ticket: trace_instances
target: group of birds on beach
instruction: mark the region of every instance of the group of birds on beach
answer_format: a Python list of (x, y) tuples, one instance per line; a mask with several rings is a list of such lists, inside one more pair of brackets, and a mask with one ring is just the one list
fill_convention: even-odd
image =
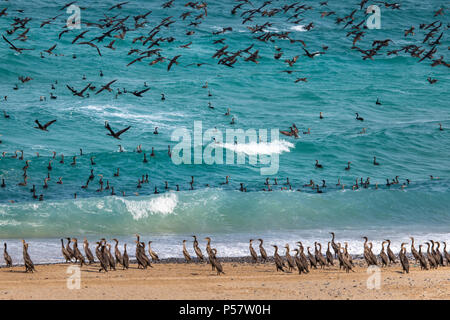
[[(116, 271), (116, 268), (120, 267), (124, 270), (130, 268), (130, 259), (127, 250), (127, 244), (124, 243), (122, 253), (119, 248), (119, 242), (115, 237), (111, 241), (115, 241), (114, 248), (114, 253), (111, 252), (112, 244), (107, 242), (105, 237), (96, 242), (95, 255), (100, 266), (99, 271), (107, 272), (112, 270)], [(79, 263), (81, 267), (94, 264), (96, 261), (90, 248), (88, 240), (85, 237), (83, 242), (84, 256), (78, 247), (78, 239), (69, 237), (65, 239), (60, 239), (61, 243), (61, 253), (66, 263)], [(136, 243), (135, 260), (138, 269), (145, 269), (152, 267), (152, 263), (161, 261), (158, 255), (151, 247), (152, 241), (148, 241), (148, 257), (146, 251), (146, 243), (142, 241), (140, 235), (136, 234), (135, 245)], [(223, 268), (217, 256), (217, 249), (211, 247), (211, 238), (206, 237), (207, 243), (206, 248), (206, 252), (208, 256), (207, 261), (212, 267), (212, 271), (216, 271), (218, 275), (223, 274)], [(32, 272), (36, 271), (33, 263), (28, 253), (28, 243), (22, 239), (23, 249), (23, 259), (25, 267), (25, 272)], [(201, 250), (196, 236), (192, 235), (194, 239), (193, 244), (194, 251), (197, 257), (198, 261), (202, 262), (206, 259)], [(4, 243), (4, 258), (6, 267), (11, 268), (13, 265), (13, 261), (7, 250), (7, 243)], [(187, 263), (194, 261), (186, 247), (187, 240), (183, 240), (183, 257)], [(68, 240), (65, 244), (63, 240)]]
[[(205, 1), (187, 2), (183, 4), (186, 9), (176, 21), (172, 15), (164, 18), (147, 31), (152, 11), (143, 12), (134, 16), (121, 16), (120, 9), (132, 5), (129, 0), (110, 7), (97, 22), (82, 21), (81, 25), (87, 29), (82, 31), (64, 26), (58, 36), (58, 41), (63, 37), (74, 36), (71, 45), (80, 45), (92, 47), (102, 57), (99, 44), (106, 40), (110, 41), (104, 48), (115, 51), (115, 44), (134, 32), (147, 32), (132, 39), (132, 44), (140, 47), (131, 47), (126, 56), (134, 57), (126, 66), (138, 65), (150, 60), (150, 66), (168, 61), (167, 71), (173, 71), (174, 67), (180, 64), (184, 54), (176, 54), (172, 57), (163, 54), (162, 43), (171, 44), (177, 42), (174, 36), (162, 36), (174, 23), (181, 23), (189, 18), (193, 18), (187, 26), (186, 35), (193, 36), (201, 24), (208, 16), (208, 5)], [(326, 54), (329, 46), (323, 45), (321, 50), (306, 49), (307, 43), (301, 39), (295, 39), (290, 31), (280, 32), (270, 30), (274, 23), (269, 21), (253, 26), (247, 26), (256, 19), (287, 16), (286, 21), (291, 24), (304, 26), (307, 32), (315, 28), (314, 22), (304, 21), (303, 14), (317, 8), (297, 2), (282, 5), (269, 0), (257, 5), (248, 0), (238, 0), (229, 13), (233, 16), (241, 15), (242, 24), (250, 30), (254, 40), (268, 44), (274, 43), (278, 40), (288, 40), (291, 45), (301, 44), (299, 49), (302, 53), (291, 58), (281, 59), (284, 54), (280, 46), (275, 47), (274, 59), (283, 61), (287, 66), (283, 73), (290, 74), (301, 71), (293, 69), (302, 56), (307, 60)], [(361, 52), (364, 60), (371, 59), (381, 54), (381, 50), (391, 45), (392, 39), (382, 39), (373, 41), (371, 48), (365, 50), (355, 45), (362, 40), (367, 31), (364, 23), (367, 17), (367, 0), (362, 0), (358, 6), (349, 13), (340, 18), (329, 6), (327, 1), (319, 2), (320, 18), (336, 17), (335, 22), (338, 26), (344, 24), (343, 29), (348, 30), (347, 37), (353, 37), (351, 49)], [(436, 58), (446, 26), (438, 18), (444, 15), (444, 8), (438, 8), (434, 14), (437, 20), (430, 23), (421, 24), (418, 29), (425, 32), (422, 46), (410, 45), (388, 51), (387, 55), (397, 55), (403, 52), (417, 58), (419, 62), (431, 61), (431, 67), (441, 66), (450, 67), (443, 57)], [(211, 57), (218, 65), (233, 68), (237, 66), (239, 62), (260, 64), (261, 60), (260, 52), (253, 43), (248, 47), (234, 51), (228, 45), (225, 38), (213, 39), (213, 45), (221, 45)], [(78, 85), (66, 84), (67, 89), (73, 96), (81, 99), (90, 97), (90, 91), (94, 95), (112, 93), (117, 97), (129, 93), (139, 98), (151, 88), (144, 82), (144, 89), (129, 90), (117, 87), (118, 79), (113, 79), (99, 85), (90, 82), (77, 89)], [(29, 23), (34, 20), (30, 17), (13, 17), (10, 27), (2, 37), (4, 43), (16, 54), (32, 54), (34, 48), (24, 48), (16, 42), (25, 43), (31, 36)], [(44, 200), (44, 190), (48, 189), (48, 183), (51, 179), (52, 162), (56, 160), (56, 151), (47, 163), (48, 174), (43, 179), (42, 193), (36, 194), (36, 185), (30, 190), (34, 199)], [(108, 136), (120, 140), (122, 135), (130, 130), (131, 126), (115, 130), (106, 120), (104, 127)], [(57, 123), (58, 119), (47, 121), (36, 119), (34, 128), (46, 132)], [(51, 47), (40, 52), (40, 58), (64, 56), (57, 52), (58, 43), (54, 43)], [(358, 177), (352, 186), (352, 190), (370, 187), (370, 178), (363, 179)], [(98, 191), (111, 190), (111, 195), (116, 195), (116, 190), (107, 181), (104, 189), (103, 172), (100, 176)], [(325, 180), (322, 184), (311, 181), (303, 187), (311, 187), (316, 193), (322, 193), (326, 187)], [(23, 187), (27, 186), (29, 177), (27, 171), (30, 165), (30, 160), (26, 160), (23, 169), (23, 181), (17, 183)], [(0, 12), (0, 19), (5, 18), (14, 13), (21, 15), (25, 14), (25, 10), (12, 11), (4, 7)], [(55, 24), (61, 13), (45, 20), (40, 24), (40, 28)], [(225, 27), (211, 33), (214, 37), (234, 32), (232, 27)], [(280, 132), (287, 136), (299, 137), (299, 131), (295, 124), (289, 130)], [(138, 191), (142, 185), (149, 182), (148, 173), (136, 178)], [(18, 78), (24, 88), (31, 81), (37, 81), (29, 76), (20, 75)], [(381, 2), (386, 9), (398, 10), (402, 7), (396, 3)], [(95, 177), (92, 168), (89, 178), (80, 188), (86, 190)], [(165, 10), (169, 10), (178, 4), (171, 0), (160, 5)], [(273, 191), (272, 187), (277, 184), (276, 178), (272, 185), (267, 180), (262, 191)], [(404, 37), (409, 38), (415, 35), (416, 26), (405, 31)], [(147, 153), (139, 145), (136, 153), (143, 153), (143, 163), (148, 163)], [(399, 184), (398, 177), (392, 180), (387, 179), (386, 187)], [(189, 49), (193, 41), (176, 47), (181, 51)], [(23, 150), (15, 153), (10, 157), (24, 160)], [(293, 190), (288, 178), (281, 190)], [(185, 65), (201, 67), (209, 62), (199, 62)], [(58, 9), (62, 11), (78, 2), (73, 1)], [(294, 82), (307, 82), (307, 77), (297, 77)], [(76, 167), (77, 156), (73, 155), (71, 166)], [(402, 189), (409, 185), (410, 181), (406, 179), (401, 185)], [(323, 165), (316, 160), (315, 169), (322, 169)], [(247, 191), (247, 187), (241, 182), (239, 191)], [(97, 31), (101, 32), (88, 41), (87, 37)], [(4, 119), (13, 120), (4, 109)], [(6, 188), (6, 180), (1, 178), (1, 187)], [(63, 185), (63, 177), (59, 177), (56, 184)], [(356, 112), (356, 121), (365, 120)], [(192, 177), (189, 190), (193, 190), (194, 178)], [(115, 178), (120, 175), (120, 168), (116, 168)], [(51, 91), (50, 99), (57, 99), (56, 95)], [(91, 166), (95, 166), (94, 157), (90, 157)], [(158, 187), (154, 185), (154, 194), (159, 193)], [(374, 156), (373, 165), (380, 165)], [(171, 150), (169, 145), (167, 154), (171, 158)], [(52, 85), (52, 91), (58, 83), (56, 80)], [(337, 187), (344, 188), (339, 179)], [(170, 189), (166, 180), (164, 190)], [(100, 69), (100, 78), (105, 77), (104, 73)], [(228, 184), (228, 175), (225, 181), (219, 185)], [(64, 157), (62, 153), (60, 163), (64, 164)], [(429, 78), (430, 83), (434, 83), (438, 80)], [(79, 192), (73, 192), (74, 199), (78, 196)], [(312, 134), (309, 128), (303, 134)], [(345, 170), (351, 170), (350, 161)], [(23, 89), (16, 84), (14, 90)], [(4, 102), (8, 101), (8, 96), (4, 95)], [(324, 119), (324, 115), (320, 111), (320, 119)], [(167, 99), (162, 92), (161, 100)], [(202, 87), (208, 89), (207, 81)], [(1, 158), (5, 158), (7, 153), (3, 152)], [(208, 108), (215, 109), (210, 102)], [(231, 116), (229, 108), (225, 114)], [(150, 157), (155, 155), (153, 147)], [(88, 79), (83, 74), (83, 82)], [(230, 124), (235, 123), (234, 116)], [(158, 134), (158, 127), (153, 134)], [(180, 190), (178, 183), (175, 190)], [(125, 190), (120, 194), (125, 197)], [(81, 7), (82, 12), (88, 8)], [(111, 12), (117, 13), (111, 17)], [(76, 53), (71, 58), (76, 59)], [(377, 99), (377, 105), (382, 103)], [(80, 157), (84, 154), (80, 150)]]
[[(22, 240), (23, 250), (23, 261), (25, 268), (25, 272), (32, 272), (36, 271), (33, 261), (32, 261), (28, 252), (28, 242), (27, 244), (25, 240)], [(3, 256), (5, 261), (6, 267), (10, 268), (14, 265), (12, 259), (7, 250), (7, 243), (4, 243), (4, 252)]]
[[(297, 242), (299, 248), (294, 250), (296, 253), (293, 258), (290, 254), (289, 244), (284, 245), (286, 250), (284, 260), (278, 253), (278, 246), (272, 245), (275, 249), (274, 258), (276, 270), (285, 272), (297, 269), (299, 274), (304, 273), (308, 273), (310, 269), (324, 268), (328, 266), (335, 266), (334, 258), (337, 258), (339, 265), (339, 269), (343, 269), (348, 273), (353, 270), (354, 264), (352, 256), (348, 253), (348, 244), (346, 241), (342, 247), (341, 243), (335, 242), (335, 234), (331, 231), (332, 239), (328, 243), (327, 249), (325, 255), (322, 254), (322, 245), (318, 242), (314, 242), (314, 251), (313, 253), (308, 246), (306, 255), (301, 241)], [(399, 261), (401, 265), (403, 273), (409, 273), (410, 267), (410, 262), (407, 254), (406, 243), (401, 243), (401, 248), (397, 256), (393, 252), (390, 247), (391, 243), (389, 239), (384, 240), (381, 245), (381, 250), (378, 256), (372, 252), (372, 244), (367, 237), (363, 237), (364, 241), (363, 257), (368, 267), (373, 266), (386, 267)], [(414, 238), (411, 236), (411, 245), (410, 250), (415, 262), (420, 265), (421, 270), (429, 270), (441, 266), (450, 265), (450, 254), (447, 250), (446, 242), (443, 242), (443, 253), (440, 252), (440, 242), (431, 240), (425, 243), (427, 246), (427, 251), (425, 255), (422, 251), (423, 244), (419, 245), (419, 251), (417, 251), (414, 245)], [(252, 240), (250, 240), (250, 251), (254, 262), (257, 262), (257, 256), (255, 251), (252, 247)], [(261, 257), (267, 257), (262, 246), (263, 240), (259, 238), (260, 244)]]
[[(269, 258), (263, 244), (263, 239), (258, 239), (260, 256), (252, 246), (254, 239), (249, 239), (249, 248), (251, 263), (275, 263), (276, 271), (289, 272), (297, 270), (299, 274), (307, 274), (313, 269), (329, 267), (334, 267), (337, 261), (340, 270), (345, 270), (348, 274), (355, 266), (353, 258), (348, 251), (348, 241), (343, 245), (339, 242), (335, 242), (335, 232), (330, 232), (332, 238), (328, 243), (326, 253), (322, 254), (322, 244), (314, 241), (314, 253), (308, 245), (306, 251), (301, 241), (296, 242), (297, 248), (293, 249), (296, 255), (291, 255), (290, 246), (286, 243), (284, 258), (279, 254), (277, 245), (273, 245), (274, 251), (273, 258)], [(401, 249), (396, 256), (390, 247), (391, 242), (388, 238), (381, 243), (381, 250), (378, 256), (372, 252), (373, 245), (367, 237), (363, 237), (364, 241), (363, 257), (368, 267), (372, 266), (387, 267), (400, 261), (403, 273), (409, 273), (410, 267), (410, 261), (407, 255), (406, 242), (401, 243)], [(422, 252), (423, 243), (418, 246), (419, 250), (415, 248), (414, 238), (411, 236), (410, 252), (412, 257), (422, 270), (436, 269), (445, 266), (450, 266), (450, 254), (447, 250), (447, 243), (442, 240), (443, 246), (441, 253), (441, 242), (432, 240), (425, 243), (427, 247), (426, 253)], [(111, 250), (113, 245), (103, 238), (96, 242), (95, 254), (99, 264), (99, 272), (107, 272), (120, 267), (124, 270), (130, 267), (130, 258), (127, 251), (127, 244), (123, 244), (123, 253), (119, 248), (119, 241), (115, 238), (111, 240), (115, 242), (113, 254)], [(183, 240), (182, 245), (183, 258), (186, 263), (196, 262), (201, 263), (206, 262), (211, 265), (211, 269), (218, 275), (225, 274), (223, 267), (217, 255), (217, 249), (211, 246), (211, 237), (205, 237), (207, 258), (203, 253), (196, 236), (193, 235), (193, 247), (196, 258), (192, 258), (186, 246), (187, 240)], [(85, 256), (79, 251), (77, 238), (68, 237), (65, 245), (61, 238), (61, 252), (66, 263), (79, 263), (80, 267), (97, 263), (89, 246), (88, 240), (84, 238), (83, 245)], [(162, 261), (151, 247), (152, 241), (148, 241), (148, 257), (146, 251), (146, 243), (142, 241), (140, 235), (136, 234), (136, 241), (135, 261), (138, 269), (147, 269), (152, 263)], [(22, 239), (23, 249), (23, 259), (26, 273), (36, 271), (28, 252), (28, 244)], [(7, 244), (4, 242), (4, 258), (6, 267), (10, 268), (14, 265), (7, 251)]]
[[(339, 269), (344, 269), (348, 274), (355, 266), (352, 256), (348, 253), (348, 242), (344, 242), (344, 246), (339, 242), (335, 242), (335, 233), (331, 231), (332, 239), (328, 243), (327, 249), (324, 256), (322, 252), (322, 244), (318, 242), (314, 242), (314, 252), (311, 252), (309, 246), (305, 249), (301, 241), (297, 242), (298, 248), (294, 248), (295, 255), (291, 256), (289, 244), (284, 245), (285, 251), (284, 258), (278, 253), (278, 245), (272, 245), (275, 249), (273, 260), (277, 271), (290, 272), (297, 270), (299, 274), (305, 273), (309, 273), (311, 269), (315, 269), (335, 266), (335, 259), (338, 259)], [(374, 254), (372, 250), (373, 244), (369, 241), (367, 237), (363, 237), (364, 241), (363, 257), (368, 267), (375, 266), (386, 267), (399, 261), (402, 267), (402, 273), (409, 273), (410, 263), (407, 254), (406, 243), (402, 243), (400, 251), (396, 256), (390, 248), (391, 242), (389, 239), (382, 242), (379, 255)], [(446, 242), (444, 242), (443, 253), (440, 252), (440, 242), (431, 240), (425, 243), (427, 246), (427, 251), (425, 255), (422, 251), (423, 244), (419, 245), (419, 251), (417, 251), (414, 245), (414, 238), (411, 237), (411, 255), (420, 266), (421, 270), (427, 270), (447, 265), (450, 266), (450, 254), (447, 250)], [(261, 261), (265, 262), (268, 258), (267, 254), (263, 246), (263, 239), (258, 239), (259, 243), (260, 256)], [(253, 239), (251, 239), (249, 248), (252, 260), (255, 264), (258, 260), (258, 256), (255, 250), (252, 246)]]

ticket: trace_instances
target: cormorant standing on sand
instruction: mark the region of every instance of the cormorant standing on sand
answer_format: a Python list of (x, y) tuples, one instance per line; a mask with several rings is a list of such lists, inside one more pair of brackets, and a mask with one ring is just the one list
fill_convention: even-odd
[(89, 247), (89, 242), (88, 244), (87, 238), (84, 238), (83, 245), (85, 253), (86, 256), (89, 262), (89, 264), (91, 264), (95, 262), (94, 257)]
[(188, 240), (183, 240), (183, 254), (185, 259), (187, 263), (191, 261), (191, 258), (189, 253), (186, 248), (186, 241)]
[(252, 246), (252, 243), (253, 239), (250, 239), (249, 244), (249, 248), (252, 259), (252, 262), (255, 263), (257, 262), (258, 257), (256, 252)]
[(193, 247), (196, 254), (200, 261), (203, 261), (204, 259), (204, 257), (202, 253), (200, 248), (199, 248), (197, 239), (195, 235), (191, 236), (194, 238)]
[(7, 267), (11, 268), (12, 266), (12, 260), (10, 256), (7, 251), (7, 245), (8, 244), (4, 243), (4, 259), (6, 264), (6, 268)]
[(263, 239), (257, 239), (260, 241), (259, 248), (261, 256), (262, 261), (265, 262), (267, 261), (268, 257), (266, 252), (263, 246)]

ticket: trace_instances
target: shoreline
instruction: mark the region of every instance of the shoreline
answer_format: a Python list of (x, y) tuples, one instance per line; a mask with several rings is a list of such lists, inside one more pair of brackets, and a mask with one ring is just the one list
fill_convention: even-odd
[[(218, 276), (207, 263), (184, 263), (167, 261), (152, 264), (153, 268), (138, 269), (135, 263), (130, 264), (130, 269), (113, 271), (98, 273), (98, 263), (80, 268), (80, 289), (68, 289), (67, 283), (71, 281), (68, 268), (76, 264), (46, 264), (36, 265), (36, 273), (24, 273), (24, 266), (15, 266), (10, 269), (4, 267), (0, 269), (0, 299), (50, 299), (54, 300), (103, 299), (161, 299), (165, 300), (198, 299), (214, 300), (243, 299), (286, 299), (290, 300), (303, 299), (450, 299), (450, 266), (440, 267), (435, 270), (423, 270), (411, 260), (410, 274), (402, 274), (400, 263), (379, 269), (380, 273), (369, 273), (362, 259), (355, 260), (355, 272), (345, 273), (337, 265), (313, 270), (306, 274), (276, 272), (274, 262), (255, 263), (221, 260), (225, 274)], [(369, 289), (366, 282), (374, 274), (380, 278), (379, 289)]]
[[(249, 256), (237, 256), (235, 257), (219, 257), (220, 263), (232, 263), (253, 264), (252, 258)], [(184, 258), (176, 257), (171, 257), (169, 258), (162, 258), (158, 261), (153, 261), (150, 263), (157, 265), (162, 264), (160, 265), (172, 264), (177, 265), (182, 264), (186, 264), (186, 260)], [(355, 265), (365, 264), (362, 254), (349, 254), (352, 258)], [(34, 263), (35, 266), (41, 266), (64, 265), (68, 265), (61, 258), (62, 262), (48, 262)], [(130, 264), (137, 264), (137, 261), (134, 255), (130, 255), (129, 260)], [(196, 257), (191, 256), (192, 262), (189, 264), (200, 264), (200, 260)], [(273, 256), (268, 256), (266, 264), (269, 263), (274, 263), (274, 259)], [(411, 253), (405, 253), (410, 262), (415, 259), (414, 258)], [(0, 266), (0, 270), (7, 268), (3, 260)], [(13, 267), (23, 267), (24, 265), (22, 262), (17, 264), (13, 264)], [(257, 264), (264, 264), (258, 261)], [(96, 259), (96, 264), (98, 264), (97, 257)], [(293, 252), (290, 253), (293, 254)]]

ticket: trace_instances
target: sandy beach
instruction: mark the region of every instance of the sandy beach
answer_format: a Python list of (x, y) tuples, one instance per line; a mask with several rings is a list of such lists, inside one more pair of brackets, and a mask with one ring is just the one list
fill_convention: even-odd
[(381, 269), (379, 289), (367, 289), (367, 279), (375, 273), (369, 274), (362, 261), (357, 261), (355, 272), (345, 273), (336, 267), (314, 270), (308, 274), (299, 275), (296, 271), (291, 273), (276, 272), (273, 263), (257, 264), (238, 262), (223, 262), (225, 275), (218, 276), (210, 270), (210, 265), (193, 263), (189, 264), (168, 262), (153, 264), (153, 268), (145, 270), (137, 269), (137, 265), (132, 264), (128, 270), (120, 270), (99, 274), (97, 264), (81, 268), (81, 278), (80, 289), (67, 289), (68, 276), (67, 269), (72, 264), (37, 265), (35, 273), (24, 273), (24, 266), (16, 266), (11, 269), (0, 268), (0, 299), (171, 299), (383, 299), (450, 299), (450, 267), (441, 267), (436, 270), (421, 271), (417, 265), (411, 264), (410, 274), (402, 274), (400, 264)]

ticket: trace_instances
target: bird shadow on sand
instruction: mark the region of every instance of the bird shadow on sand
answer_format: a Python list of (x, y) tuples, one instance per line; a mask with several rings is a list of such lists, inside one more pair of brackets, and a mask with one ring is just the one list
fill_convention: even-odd
[(5, 271), (1, 271), (3, 272), (18, 273), (28, 273), (27, 271), (23, 270), (3, 270)]
[(83, 269), (85, 270), (81, 270), (81, 272), (94, 273), (99, 273), (99, 269), (88, 269), (90, 270)]
[[(100, 267), (97, 268), (92, 266), (88, 269), (81, 269), (82, 272), (89, 272), (98, 273), (100, 268)], [(127, 269), (118, 268), (115, 270), (108, 270), (108, 272), (121, 271), (126, 271)], [(141, 268), (133, 267), (129, 267), (128, 269), (140, 270), (144, 270)], [(150, 268), (147, 269), (150, 270)], [(102, 271), (104, 271), (103, 268)]]
[(401, 271), (397, 271), (399, 270), (393, 272), (397, 274), (405, 275), (406, 274)]

